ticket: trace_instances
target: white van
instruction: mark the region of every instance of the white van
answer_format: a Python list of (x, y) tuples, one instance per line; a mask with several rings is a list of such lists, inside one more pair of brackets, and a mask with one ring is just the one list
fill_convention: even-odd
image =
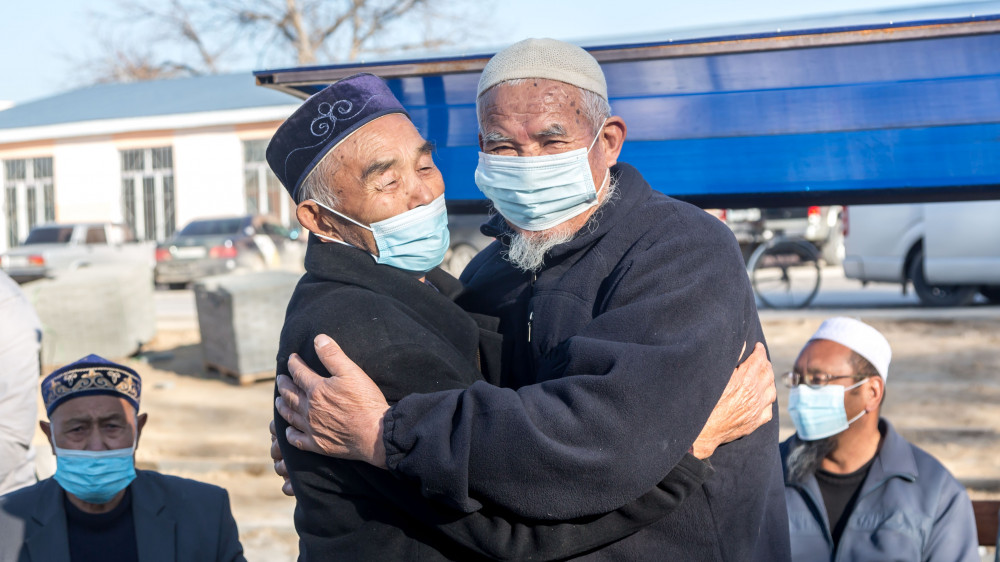
[(1000, 303), (1000, 201), (960, 202), (853, 206), (844, 209), (845, 253), (843, 264), (846, 277), (863, 281), (903, 283), (905, 292), (907, 280), (911, 282), (922, 303), (931, 306), (958, 306), (969, 304), (978, 292), (994, 303)]

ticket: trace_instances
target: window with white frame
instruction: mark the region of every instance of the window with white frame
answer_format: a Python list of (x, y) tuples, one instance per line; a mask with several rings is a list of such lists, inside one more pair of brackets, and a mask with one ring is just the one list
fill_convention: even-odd
[(172, 155), (172, 147), (160, 147), (158, 148), (132, 149), (121, 151), (122, 173), (122, 200), (123, 214), (126, 224), (130, 226), (138, 239), (164, 241), (174, 233), (176, 227), (175, 196)]
[(50, 156), (40, 158), (14, 159), (4, 161), (4, 208), (5, 214), (7, 247), (18, 246), (34, 226), (55, 220), (55, 209), (53, 175), (53, 160)]
[(243, 142), (244, 154), (245, 201), (247, 214), (266, 214), (271, 215), (281, 222), (285, 227), (298, 224), (295, 214), (295, 205), (278, 179), (271, 170), (266, 161), (265, 154), (268, 140), (249, 140)]

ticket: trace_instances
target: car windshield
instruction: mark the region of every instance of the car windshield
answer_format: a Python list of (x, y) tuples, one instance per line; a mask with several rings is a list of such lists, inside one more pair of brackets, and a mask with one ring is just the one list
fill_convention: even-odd
[(244, 222), (243, 218), (232, 218), (230, 219), (216, 219), (195, 221), (188, 224), (179, 234), (179, 236), (200, 236), (233, 235), (239, 233)]
[(53, 227), (37, 228), (32, 230), (25, 241), (23, 245), (40, 244), (64, 244), (69, 242), (73, 231), (73, 227), (69, 226), (67, 227)]

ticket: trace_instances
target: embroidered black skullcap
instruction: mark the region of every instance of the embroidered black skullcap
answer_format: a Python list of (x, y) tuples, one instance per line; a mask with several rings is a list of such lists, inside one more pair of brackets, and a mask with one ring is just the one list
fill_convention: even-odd
[(126, 398), (138, 411), (141, 392), (141, 378), (135, 371), (128, 367), (114, 363), (96, 355), (91, 354), (48, 375), (42, 382), (42, 396), (49, 417), (57, 406), (69, 399), (89, 395), (108, 395)]
[(367, 73), (362, 73), (340, 80), (308, 98), (276, 131), (265, 152), (268, 164), (296, 203), (299, 203), (299, 189), (303, 181), (329, 151), (359, 128), (379, 117), (393, 113), (400, 113), (409, 117), (406, 111), (381, 78)]

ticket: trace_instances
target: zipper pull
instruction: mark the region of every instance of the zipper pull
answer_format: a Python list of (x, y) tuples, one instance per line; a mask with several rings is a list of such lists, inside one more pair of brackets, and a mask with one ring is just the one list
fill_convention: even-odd
[(527, 340), (530, 344), (531, 340), (532, 331), (533, 317), (533, 312), (532, 310), (529, 314), (528, 322), (527, 327)]

